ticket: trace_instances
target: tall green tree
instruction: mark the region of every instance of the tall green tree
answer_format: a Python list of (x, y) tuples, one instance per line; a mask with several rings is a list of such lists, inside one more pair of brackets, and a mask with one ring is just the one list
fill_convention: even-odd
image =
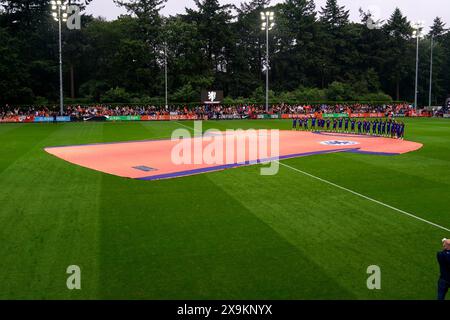
[(325, 7), (322, 7), (320, 12), (321, 16), (320, 20), (321, 20), (324, 25), (330, 30), (338, 29), (343, 27), (349, 23), (349, 10), (345, 10), (345, 6), (339, 6), (336, 0), (327, 0)]
[(29, 69), (20, 57), (21, 53), (19, 40), (9, 35), (6, 29), (0, 27), (0, 90), (0, 105), (8, 104), (27, 103), (32, 103), (35, 97), (32, 89), (30, 85), (30, 79)]
[(260, 86), (263, 76), (262, 70), (263, 64), (263, 57), (265, 53), (265, 34), (261, 30), (261, 22), (260, 13), (265, 9), (269, 10), (270, 0), (251, 0), (253, 1), (243, 2), (237, 10), (237, 21), (233, 25), (233, 32), (235, 36), (235, 44), (233, 52), (233, 59), (231, 62), (230, 69), (232, 72), (232, 85), (235, 97), (244, 96), (249, 96), (256, 88)]
[(445, 27), (446, 25), (442, 20), (440, 17), (436, 17), (434, 20), (429, 32), (429, 36), (434, 36), (432, 37), (438, 38), (442, 36), (448, 31)]
[[(148, 93), (155, 95), (162, 95), (163, 87), (163, 67), (160, 62), (161, 53), (164, 40), (162, 37), (163, 33), (163, 28), (162, 19), (160, 12), (163, 8), (167, 0), (129, 0), (125, 1), (119, 0), (114, 0), (115, 3), (123, 7), (133, 16), (137, 19), (136, 23), (131, 24), (134, 36), (121, 44), (119, 56), (129, 60), (124, 63), (135, 64), (134, 70), (138, 73), (134, 78), (146, 87), (148, 87)], [(133, 58), (130, 59), (132, 52), (142, 52), (147, 49), (148, 51), (147, 62), (143, 64), (136, 64)], [(155, 78), (159, 80), (154, 82)]]
[(319, 60), (316, 56), (317, 44), (314, 38), (318, 36), (318, 28), (316, 22), (315, 2), (311, 0), (287, 0), (285, 3), (279, 6), (279, 16), (277, 16), (277, 33), (278, 37), (277, 46), (277, 53), (274, 57), (274, 76), (277, 78), (276, 87), (291, 90), (298, 88), (300, 85), (305, 86), (312, 86), (317, 85), (318, 81), (317, 77), (310, 77), (314, 74), (320, 74), (320, 68), (316, 68)]
[(355, 32), (350, 29), (349, 12), (344, 6), (339, 6), (336, 0), (327, 0), (325, 7), (322, 7), (320, 11), (320, 33), (318, 36), (318, 41), (323, 44), (318, 47), (319, 64), (321, 69), (323, 87), (335, 80), (343, 81), (348, 70), (342, 67), (348, 65), (348, 61), (354, 59), (354, 53), (351, 51), (355, 48), (352, 43)]
[(231, 49), (233, 45), (234, 39), (231, 29), (232, 12), (233, 6), (229, 5), (220, 5), (218, 0), (195, 0), (196, 9), (188, 9), (185, 17), (187, 21), (196, 25), (198, 32), (198, 38), (202, 44), (202, 51), (198, 54), (202, 54), (208, 63), (208, 68), (204, 76), (215, 75), (215, 81), (214, 85), (218, 88), (223, 89), (228, 93), (228, 87), (230, 79), (230, 74), (228, 71), (228, 67), (231, 57)]
[[(339, 5), (337, 0), (329, 0), (317, 14), (313, 0), (287, 0), (272, 7), (269, 0), (248, 0), (237, 7), (222, 5), (216, 0), (197, 0), (195, 8), (172, 17), (162, 17), (160, 11), (166, 2), (162, 0), (115, 0), (129, 12), (112, 21), (91, 17), (83, 13), (81, 31), (63, 30), (65, 96), (81, 97), (87, 102), (95, 102), (119, 100), (123, 102), (150, 101), (164, 94), (164, 60), (163, 49), (167, 47), (169, 70), (169, 89), (171, 99), (182, 102), (198, 101), (200, 90), (209, 87), (224, 89), (225, 93), (233, 98), (248, 97), (258, 100), (264, 95), (262, 66), (265, 55), (265, 32), (261, 30), (260, 11), (269, 10), (274, 11), (276, 25), (269, 35), (271, 64), (271, 97), (276, 95), (288, 101), (334, 98), (352, 99), (362, 97), (372, 97), (381, 90), (401, 100), (410, 100), (414, 97), (415, 52), (416, 40), (412, 38), (412, 29), (406, 17), (397, 9), (381, 28), (368, 27), (369, 13), (361, 12), (361, 22), (350, 22), (347, 9)], [(48, 0), (0, 0), (0, 103), (28, 103), (47, 100), (58, 102), (58, 26), (51, 16), (51, 8)], [(420, 40), (419, 100), (422, 105), (428, 102), (429, 68), (431, 45), (430, 36), (434, 34), (433, 103), (441, 104), (450, 90), (450, 34), (443, 19), (435, 19), (429, 36)], [(86, 8), (91, 0), (70, 0)]]
[(364, 12), (361, 8), (360, 12), (361, 22), (359, 26), (359, 31), (358, 40), (356, 44), (358, 55), (359, 56), (354, 63), (357, 69), (364, 72), (357, 72), (361, 74), (360, 81), (367, 81), (367, 88), (370, 92), (381, 90), (381, 77), (383, 70), (384, 64), (390, 53), (389, 51), (385, 50), (385, 45), (388, 40), (386, 33), (382, 29), (382, 21), (376, 21), (371, 12)]
[(6, 21), (10, 27), (14, 27), (14, 30), (26, 30), (29, 32), (34, 30), (50, 16), (50, 0), (0, 0), (0, 6), (5, 13)]
[(389, 87), (387, 88), (389, 93), (394, 93), (397, 100), (408, 98), (402, 82), (406, 80), (413, 64), (413, 59), (414, 55), (412, 51), (413, 49), (410, 42), (413, 30), (409, 21), (402, 13), (400, 9), (396, 8), (390, 18), (384, 26), (383, 29), (388, 38), (384, 49), (389, 51), (389, 56), (386, 58), (384, 72), (389, 80)]
[[(431, 50), (431, 43), (433, 43), (433, 64), (432, 103), (435, 105), (439, 105), (443, 103), (446, 96), (450, 95), (450, 33), (442, 19), (438, 17), (434, 20), (433, 26), (432, 26), (428, 35), (428, 39), (424, 40), (426, 48), (421, 54), (426, 56), (421, 58), (429, 61)], [(431, 41), (430, 37), (433, 37), (433, 41)], [(429, 85), (428, 81), (427, 85)]]

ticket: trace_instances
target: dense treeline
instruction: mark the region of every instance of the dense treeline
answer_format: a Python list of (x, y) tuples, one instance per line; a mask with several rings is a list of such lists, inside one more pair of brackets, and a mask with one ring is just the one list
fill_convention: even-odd
[[(334, 0), (328, 0), (324, 8), (316, 8), (313, 0), (288, 0), (270, 8), (270, 0), (249, 0), (238, 7), (222, 5), (216, 0), (196, 0), (196, 7), (176, 16), (164, 17), (159, 13), (165, 0), (140, 0), (122, 1), (116, 0), (117, 4), (125, 7), (129, 13), (112, 22), (83, 15), (81, 31), (64, 30), (64, 88), (67, 101), (152, 103), (164, 95), (164, 49), (167, 45), (170, 100), (174, 102), (190, 102), (199, 100), (200, 90), (204, 88), (224, 89), (228, 101), (261, 100), (264, 96), (264, 79), (265, 35), (260, 28), (260, 13), (265, 7), (275, 11), (276, 25), (270, 34), (271, 74), (271, 98), (280, 102), (363, 100), (375, 101), (389, 99), (414, 101), (415, 41), (411, 24), (398, 8), (378, 29), (371, 24), (370, 12), (361, 12), (361, 23), (349, 21), (349, 12)], [(58, 98), (57, 23), (51, 18), (50, 0), (0, 0), (0, 104), (54, 103)], [(428, 104), (429, 69), (431, 36), (434, 36), (433, 105), (440, 105), (450, 91), (450, 33), (441, 19), (436, 18), (429, 34), (420, 40), (420, 77), (419, 98), (422, 105)], [(89, 6), (89, 1), (72, 1)]]

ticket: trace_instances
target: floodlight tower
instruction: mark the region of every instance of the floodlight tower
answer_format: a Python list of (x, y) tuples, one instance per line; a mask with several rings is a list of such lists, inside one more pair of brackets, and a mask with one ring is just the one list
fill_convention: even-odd
[(430, 72), (429, 91), (429, 107), (431, 107), (432, 103), (432, 91), (433, 85), (432, 87), (433, 77), (433, 60), (434, 38), (435, 34), (432, 34), (431, 37), (431, 44), (430, 63)]
[(168, 66), (167, 47), (167, 42), (165, 42), (164, 45), (164, 56), (165, 74), (165, 105), (167, 111), (169, 107), (168, 104)]
[(417, 38), (416, 53), (416, 66), (415, 87), (415, 98), (414, 107), (417, 111), (418, 105), (418, 82), (419, 62), (419, 45), (420, 37), (422, 36), (422, 32), (424, 24), (422, 21), (418, 21), (413, 24), (414, 33), (413, 31), (413, 37)]
[(263, 11), (265, 12), (261, 12), (261, 19), (262, 21), (261, 30), (266, 32), (266, 59), (263, 70), (266, 74), (266, 111), (268, 114), (269, 110), (269, 73), (270, 69), (269, 50), (269, 31), (272, 30), (275, 25), (274, 20), (274, 12), (272, 11)]
[(51, 0), (52, 10), (52, 14), (54, 18), (58, 23), (59, 29), (59, 56), (60, 90), (60, 113), (62, 117), (64, 113), (64, 107), (63, 84), (63, 72), (62, 49), (62, 22), (67, 21), (67, 9), (66, 0)]
[(163, 61), (164, 65), (164, 73), (165, 93), (165, 107), (167, 111), (169, 109), (168, 100), (168, 44), (167, 40), (168, 36), (168, 20), (164, 18), (162, 22), (163, 24), (163, 38), (164, 38), (162, 51), (161, 49), (161, 53), (164, 57)]

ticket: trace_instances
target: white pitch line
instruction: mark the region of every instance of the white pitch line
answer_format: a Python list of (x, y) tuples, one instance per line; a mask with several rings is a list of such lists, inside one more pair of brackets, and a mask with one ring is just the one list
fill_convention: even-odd
[[(334, 183), (313, 175), (299, 169), (295, 168), (283, 163), (276, 161), (281, 165), (299, 173), (303, 174), (312, 178), (333, 186), (340, 189), (348, 192), (365, 199), (373, 202), (410, 217), (423, 222), (430, 225), (446, 231), (450, 233), (450, 229), (447, 228), (432, 222), (400, 209), (394, 207), (382, 202), (364, 195), (357, 192), (341, 186)], [(175, 122), (184, 127), (188, 128), (194, 131), (198, 131), (191, 127), (185, 125), (177, 121)]]
[(279, 162), (279, 164), (292, 170), (300, 173), (330, 185), (353, 194), (360, 197), (378, 204), (398, 212), (405, 215), (423, 222), (443, 230), (450, 232), (450, 229), (447, 228), (427, 220), (419, 217), (415, 215), (389, 205), (359, 193), (344, 187), (338, 185), (334, 183), (313, 175), (283, 163)]
[(176, 123), (191, 130), (195, 132), (204, 133), (199, 130), (196, 130), (195, 128), (185, 125), (177, 121), (174, 122)]

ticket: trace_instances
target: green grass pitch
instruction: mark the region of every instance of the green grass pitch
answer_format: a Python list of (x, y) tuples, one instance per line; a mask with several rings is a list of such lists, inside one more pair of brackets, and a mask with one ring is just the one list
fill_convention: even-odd
[[(28, 125), (0, 124), (0, 299), (435, 299), (438, 274), (436, 255), (442, 238), (450, 236), (442, 230), (282, 166), (277, 176), (260, 176), (258, 165), (164, 181), (136, 181), (107, 175), (72, 165), (47, 154), (42, 148), (50, 146), (165, 138), (182, 125), (175, 122), (149, 123), (83, 123)], [(407, 139), (423, 143), (425, 147), (418, 152), (392, 157), (343, 153), (313, 156), (283, 161), (284, 163), (449, 228), (450, 224), (450, 122), (443, 119), (408, 119), (407, 124)], [(291, 121), (238, 121), (204, 122), (204, 128), (269, 128), (290, 129)], [(76, 264), (82, 269), (82, 291), (69, 291), (66, 287), (66, 267)], [(371, 265), (381, 266), (382, 290), (368, 291), (366, 268)], [(191, 121), (183, 125), (194, 126)]]

